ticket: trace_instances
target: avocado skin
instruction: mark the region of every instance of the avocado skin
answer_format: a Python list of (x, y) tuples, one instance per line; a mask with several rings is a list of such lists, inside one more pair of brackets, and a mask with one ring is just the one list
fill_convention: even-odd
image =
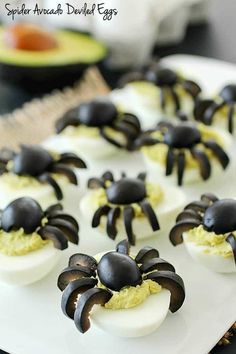
[(0, 62), (0, 80), (5, 81), (9, 84), (19, 87), (24, 88), (24, 90), (35, 93), (49, 92), (54, 89), (60, 89), (66, 86), (70, 86), (77, 81), (82, 77), (85, 71), (90, 65), (88, 64), (80, 64), (82, 63), (64, 65), (28, 67), (29, 66), (19, 66)]

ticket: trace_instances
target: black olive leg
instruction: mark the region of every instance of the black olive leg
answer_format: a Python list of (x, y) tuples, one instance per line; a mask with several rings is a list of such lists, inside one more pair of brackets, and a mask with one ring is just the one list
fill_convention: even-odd
[(198, 163), (200, 171), (200, 174), (203, 180), (206, 180), (210, 178), (211, 172), (211, 166), (210, 161), (206, 153), (199, 149), (195, 148), (191, 150), (191, 153), (193, 157)]
[(62, 132), (65, 128), (69, 126), (73, 126), (76, 127), (80, 125), (80, 123), (76, 113), (76, 109), (71, 109), (60, 119), (56, 122), (55, 129), (56, 127), (56, 133), (58, 134)]
[(62, 250), (66, 249), (68, 246), (68, 241), (64, 234), (61, 230), (56, 227), (48, 225), (46, 225), (38, 230), (38, 234), (40, 235), (43, 240), (48, 240), (52, 241), (55, 248)]
[(102, 178), (90, 178), (88, 181), (87, 185), (89, 189), (95, 189), (102, 188), (106, 188), (104, 181)]
[(146, 200), (143, 201), (139, 203), (142, 210), (142, 211), (147, 218), (151, 226), (153, 231), (156, 231), (160, 229), (160, 226), (156, 215), (152, 207), (148, 201)]
[(66, 288), (68, 284), (75, 280), (83, 278), (87, 278), (95, 276), (95, 274), (94, 270), (88, 267), (80, 266), (70, 266), (66, 268), (60, 273), (57, 283), (58, 288), (62, 291)]
[(111, 171), (107, 171), (102, 175), (102, 179), (103, 179), (105, 183), (107, 181), (114, 182), (114, 177), (112, 172)]
[(135, 213), (133, 207), (129, 206), (124, 208), (124, 224), (126, 232), (129, 242), (131, 245), (135, 245), (136, 238), (133, 232), (132, 222), (135, 217)]
[(226, 243), (227, 241), (230, 245), (232, 249), (235, 263), (236, 265), (236, 240), (234, 235), (232, 234), (230, 234), (226, 239)]
[(180, 221), (174, 225), (174, 226), (171, 230), (169, 236), (169, 238), (172, 244), (175, 246), (180, 244), (183, 243), (183, 233), (197, 227), (201, 224), (201, 222), (195, 219), (185, 219), (187, 220)]
[(97, 262), (95, 258), (91, 256), (84, 254), (80, 253), (76, 253), (69, 258), (69, 266), (72, 267), (80, 266), (89, 268), (92, 270), (96, 270), (97, 266)]
[(208, 201), (204, 201), (202, 200), (200, 201), (194, 201), (190, 203), (186, 206), (185, 206), (184, 210), (186, 210), (191, 209), (195, 211), (204, 213), (205, 211), (209, 206), (209, 202)]
[(214, 115), (222, 108), (225, 106), (225, 102), (218, 104), (214, 102), (214, 103), (207, 108), (204, 114), (203, 120), (204, 124), (209, 125), (211, 125), (213, 120)]
[(45, 182), (51, 185), (51, 186), (54, 190), (54, 192), (56, 196), (57, 200), (62, 200), (63, 198), (63, 194), (61, 188), (54, 178), (49, 175), (51, 174), (47, 173), (41, 174), (38, 178), (39, 181), (45, 183)]
[(98, 288), (92, 288), (82, 293), (77, 303), (76, 309), (74, 313), (74, 322), (77, 328), (81, 333), (85, 333), (90, 327), (89, 315), (92, 309), (95, 304), (104, 305), (110, 300), (112, 296), (112, 292), (109, 291), (104, 289)]
[(172, 87), (169, 88), (173, 101), (174, 101), (175, 108), (175, 112), (179, 111), (180, 109), (180, 100), (178, 94), (174, 88)]
[(163, 111), (165, 111), (166, 107), (166, 95), (165, 88), (160, 88), (160, 104)]
[(75, 173), (71, 167), (64, 165), (66, 164), (59, 163), (55, 163), (52, 168), (51, 171), (51, 172), (61, 174), (63, 174), (72, 184), (77, 185), (78, 183), (77, 177)]
[(221, 165), (223, 169), (226, 169), (230, 161), (228, 156), (221, 146), (217, 143), (214, 141), (208, 141), (204, 142), (205, 147), (211, 150), (213, 154), (217, 159)]
[(114, 240), (116, 238), (118, 231), (116, 225), (116, 223), (120, 216), (121, 212), (120, 207), (115, 207), (117, 208), (113, 208), (108, 212), (107, 219), (107, 228), (106, 228), (108, 236), (112, 239)]
[(184, 172), (186, 163), (186, 159), (185, 154), (184, 152), (179, 152), (177, 158), (177, 176), (178, 186), (182, 186), (183, 182)]
[(124, 254), (129, 255), (130, 247), (129, 241), (126, 239), (122, 241), (117, 244), (116, 248), (116, 252)]
[(197, 211), (190, 209), (182, 211), (178, 216), (177, 215), (176, 222), (183, 221), (187, 219), (187, 220), (189, 219), (193, 219), (201, 222), (202, 221), (202, 217)]
[(53, 218), (48, 221), (47, 225), (55, 227), (62, 231), (68, 240), (70, 242), (74, 244), (78, 244), (79, 242), (78, 230), (77, 229), (74, 225), (74, 224), (67, 220), (64, 220), (60, 218)]
[(175, 157), (173, 149), (170, 146), (167, 153), (166, 162), (166, 176), (168, 176), (172, 174), (174, 166), (175, 161)]
[(83, 278), (72, 281), (68, 284), (63, 292), (61, 302), (61, 306), (63, 313), (67, 316), (72, 319), (74, 318), (74, 314), (76, 307), (76, 303), (79, 295), (83, 293), (89, 289), (94, 288), (98, 281), (94, 278)]
[(71, 165), (78, 168), (87, 168), (86, 163), (80, 158), (75, 154), (73, 153), (62, 153), (60, 156), (59, 160), (56, 162), (62, 164)]
[(140, 266), (140, 271), (143, 273), (148, 273), (155, 270), (162, 271), (168, 271), (175, 272), (175, 268), (168, 262), (160, 258), (156, 257), (148, 260), (145, 262)]
[(149, 260), (154, 258), (158, 258), (159, 257), (159, 253), (157, 249), (154, 248), (149, 246), (145, 246), (139, 251), (135, 258), (135, 260), (137, 264), (141, 264)]
[(230, 105), (229, 103), (228, 121), (228, 131), (232, 134), (233, 134), (234, 128), (234, 121), (235, 107), (235, 103), (231, 103)]
[(102, 216), (104, 216), (108, 214), (111, 209), (108, 205), (104, 205), (104, 206), (99, 207), (94, 214), (92, 221), (92, 227), (95, 228), (99, 226), (101, 221)]
[(157, 271), (147, 275), (144, 279), (150, 279), (156, 282), (162, 286), (164, 288), (169, 290), (171, 294), (170, 303), (170, 311), (174, 313), (175, 312), (182, 306), (185, 299), (185, 288), (184, 283), (181, 277), (177, 274), (173, 272), (169, 271)]

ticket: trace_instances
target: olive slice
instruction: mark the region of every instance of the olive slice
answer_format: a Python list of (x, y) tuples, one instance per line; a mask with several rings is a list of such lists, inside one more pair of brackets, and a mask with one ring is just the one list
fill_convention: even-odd
[(116, 248), (116, 252), (124, 254), (129, 255), (130, 247), (129, 241), (125, 239), (125, 240), (122, 241), (117, 244)]
[(71, 126), (77, 127), (80, 124), (78, 114), (78, 109), (77, 107), (69, 110), (58, 120), (57, 120), (55, 125), (56, 131), (57, 134), (61, 133), (66, 127)]
[(168, 262), (160, 258), (156, 258), (153, 258), (146, 261), (141, 265), (140, 270), (142, 273), (146, 273), (150, 272), (154, 270), (163, 271), (168, 271), (175, 272), (175, 268)]
[(168, 176), (172, 174), (174, 166), (175, 161), (175, 157), (173, 149), (170, 147), (169, 147), (166, 158), (166, 176)]
[(58, 163), (54, 165), (52, 169), (52, 172), (60, 174), (63, 174), (70, 182), (71, 183), (75, 185), (78, 185), (78, 182), (77, 177), (75, 173), (72, 169), (71, 167), (65, 166), (67, 165), (60, 163)]
[(107, 290), (98, 288), (92, 288), (83, 293), (80, 297), (77, 303), (77, 306), (74, 315), (74, 321), (77, 328), (81, 333), (85, 333), (90, 327), (90, 325), (89, 316), (93, 306), (97, 304), (103, 306), (109, 301), (112, 296), (111, 292)]
[(147, 218), (150, 224), (153, 231), (155, 231), (160, 230), (160, 226), (155, 212), (150, 204), (147, 200), (143, 200), (145, 201), (140, 202), (140, 206), (142, 211)]
[(46, 240), (50, 240), (52, 241), (55, 248), (62, 250), (68, 248), (68, 242), (63, 232), (56, 227), (48, 225), (46, 225), (38, 230), (38, 234), (40, 235), (42, 239)]
[(84, 254), (80, 253), (76, 253), (69, 258), (69, 266), (71, 267), (75, 267), (80, 266), (89, 268), (92, 270), (96, 270), (97, 266), (97, 262), (95, 258), (91, 256)]
[(149, 246), (145, 246), (139, 251), (135, 258), (136, 263), (141, 264), (153, 258), (155, 258), (159, 257), (159, 253), (158, 250)]
[(226, 169), (230, 161), (229, 157), (228, 156), (221, 146), (214, 141), (208, 141), (204, 143), (205, 147), (211, 150), (217, 160), (218, 160), (221, 165), (223, 169)]
[(201, 222), (202, 220), (202, 218), (200, 214), (199, 214), (195, 211), (191, 209), (187, 209), (182, 212), (177, 216), (176, 220), (177, 224), (179, 221), (183, 221), (187, 219), (195, 219)]
[(93, 278), (81, 278), (83, 279), (78, 279), (73, 281), (68, 284), (63, 292), (61, 302), (61, 307), (64, 314), (70, 318), (73, 319), (76, 306), (77, 299), (79, 294), (81, 294), (89, 289), (94, 287), (98, 283), (97, 279)]
[(185, 299), (185, 288), (184, 283), (181, 277), (177, 274), (170, 271), (158, 271), (160, 272), (155, 272), (151, 273), (144, 277), (144, 279), (150, 279), (156, 282), (162, 286), (164, 288), (169, 290), (171, 294), (170, 305), (170, 311), (174, 313), (175, 312), (182, 306)]
[(87, 168), (87, 167), (84, 161), (75, 154), (73, 153), (62, 153), (58, 161), (61, 164), (66, 164), (71, 165), (78, 168)]
[(206, 202), (201, 200), (202, 201), (194, 201), (188, 204), (184, 209), (185, 210), (189, 209), (193, 209), (194, 211), (201, 212), (205, 212), (205, 211), (209, 206), (210, 205)]
[(60, 290), (63, 291), (69, 283), (75, 280), (83, 278), (87, 278), (95, 275), (93, 270), (87, 267), (79, 266), (75, 266), (77, 267), (68, 267), (64, 269), (61, 273), (58, 278), (57, 285)]
[(47, 215), (48, 220), (64, 220), (68, 222), (73, 225), (77, 232), (79, 231), (79, 225), (75, 218), (74, 217), (59, 210), (57, 211), (53, 211)]
[(177, 157), (177, 176), (178, 186), (182, 186), (186, 162), (186, 157), (184, 152), (180, 152)]
[(95, 228), (99, 226), (100, 224), (100, 223), (102, 216), (103, 216), (107, 215), (110, 210), (111, 210), (110, 206), (106, 205), (99, 207), (96, 211), (93, 216), (92, 223), (92, 228)]
[(230, 245), (232, 249), (235, 262), (236, 265), (236, 240), (234, 235), (232, 234), (230, 234), (226, 239), (226, 243), (227, 241)]
[(198, 163), (199, 164), (200, 174), (203, 180), (206, 180), (210, 178), (211, 172), (211, 165), (208, 157), (204, 152), (199, 149), (196, 148), (190, 151), (193, 157)]
[(133, 228), (132, 224), (133, 220), (135, 217), (135, 213), (133, 207), (129, 206), (128, 206), (124, 208), (124, 213), (123, 211), (124, 219), (124, 223), (125, 229), (129, 242), (131, 245), (135, 245), (136, 237), (134, 233), (133, 232)]
[(87, 185), (89, 189), (92, 189), (105, 188), (105, 184), (103, 180), (99, 178), (90, 178), (88, 181)]
[(195, 219), (185, 219), (187, 220), (179, 221), (171, 230), (169, 236), (169, 238), (172, 244), (175, 246), (180, 244), (183, 243), (183, 239), (182, 234), (187, 231), (194, 228), (199, 226), (201, 223)]
[(63, 210), (63, 206), (59, 203), (49, 206), (46, 210), (45, 213), (46, 216), (50, 216), (52, 213), (61, 211)]
[(120, 206), (115, 208), (110, 210), (107, 216), (107, 224), (106, 231), (108, 236), (113, 240), (116, 238), (118, 231), (116, 225), (116, 223), (120, 216), (121, 212)]
[(72, 243), (77, 245), (79, 242), (79, 238), (77, 228), (75, 228), (73, 224), (68, 221), (54, 218), (54, 219), (49, 220), (48, 224), (47, 225), (53, 226), (57, 228), (63, 232), (68, 240)]
[(54, 178), (53, 178), (49, 175), (51, 174), (45, 173), (38, 177), (38, 180), (43, 183), (47, 183), (53, 188), (55, 195), (58, 201), (63, 199), (63, 194), (61, 188)]
[(111, 171), (107, 171), (102, 175), (102, 179), (106, 181), (110, 181), (113, 182), (114, 181), (114, 177)]
[(201, 195), (201, 201), (208, 203), (212, 202), (213, 203), (219, 200), (218, 197), (217, 197), (212, 193), (203, 193), (205, 194)]

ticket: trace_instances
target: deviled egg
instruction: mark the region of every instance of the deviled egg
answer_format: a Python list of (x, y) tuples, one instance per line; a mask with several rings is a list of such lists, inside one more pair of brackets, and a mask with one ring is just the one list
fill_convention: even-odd
[(176, 220), (176, 224), (170, 232), (170, 240), (174, 246), (183, 242), (191, 256), (201, 264), (216, 272), (223, 273), (231, 273), (236, 271), (236, 221), (235, 217), (236, 209), (236, 199), (218, 199), (214, 194), (203, 194), (200, 201), (195, 201), (187, 205), (183, 211), (178, 216)]
[(12, 285), (26, 285), (37, 281), (46, 276), (58, 262), (62, 251), (68, 247), (68, 241), (77, 244), (79, 240), (78, 235), (79, 226), (76, 220), (71, 216), (63, 212), (60, 204), (51, 206), (44, 211), (38, 203), (31, 198), (24, 197), (15, 200), (8, 205), (1, 213), (0, 242), (0, 281)]
[(153, 127), (165, 116), (174, 118), (177, 112), (181, 111), (187, 114), (192, 114), (195, 101), (201, 91), (201, 90), (197, 83), (190, 80), (186, 79), (171, 69), (165, 68), (158, 63), (152, 63), (144, 68), (142, 68), (139, 72), (126, 74), (121, 80), (122, 88), (112, 91), (110, 95), (113, 102), (139, 116), (143, 128), (148, 129)]
[(69, 261), (69, 267), (63, 270), (58, 279), (58, 286), (62, 293), (61, 307), (64, 314), (73, 320), (78, 330), (83, 334), (90, 329), (90, 322), (101, 329), (114, 335), (124, 337), (138, 337), (147, 335), (157, 330), (165, 319), (169, 311), (174, 312), (179, 310), (183, 304), (185, 297), (185, 288), (182, 278), (176, 274), (173, 266), (159, 257), (159, 253), (156, 249), (147, 246), (141, 249), (136, 256), (130, 255), (128, 242), (124, 240), (118, 244), (115, 251), (100, 254), (94, 257), (83, 254), (74, 254)]
[(132, 150), (133, 146), (133, 141), (140, 133), (140, 124), (138, 118), (132, 114), (120, 111), (108, 98), (101, 97), (82, 104), (78, 107), (71, 110), (56, 122), (56, 127), (57, 137), (53, 137), (44, 143), (47, 146), (57, 149), (68, 149), (84, 156), (88, 159), (97, 160), (115, 154), (123, 150)]
[(185, 203), (185, 197), (182, 191), (172, 187), (165, 187), (153, 182), (146, 181), (146, 173), (141, 173), (135, 178), (129, 178), (124, 175), (119, 179), (115, 180), (113, 174), (108, 171), (103, 174), (101, 178), (91, 178), (88, 182), (88, 188), (91, 190), (81, 199), (80, 208), (83, 216), (89, 222), (93, 228), (97, 228), (102, 234), (106, 233), (110, 239), (123, 238), (126, 233), (130, 244), (134, 245), (137, 240), (153, 236), (156, 231), (161, 230), (162, 232), (166, 230), (168, 224), (174, 219)]
[(190, 183), (208, 180), (218, 176), (226, 169), (229, 164), (230, 160), (228, 153), (232, 140), (228, 133), (223, 133), (217, 130), (202, 124), (197, 125), (191, 122), (181, 122), (174, 124), (168, 121), (163, 121), (158, 124), (157, 128), (143, 134), (136, 142), (137, 147), (141, 147), (141, 151), (148, 169), (154, 176), (168, 176), (166, 180), (175, 183), (176, 179), (179, 186), (186, 183)]
[(81, 168), (87, 168), (83, 160), (73, 153), (65, 153), (59, 154), (50, 152), (40, 146), (32, 146), (22, 145), (20, 151), (16, 152), (9, 150), (2, 150), (0, 154), (0, 196), (0, 207), (3, 208), (13, 200), (19, 197), (28, 196), (37, 200), (44, 208), (62, 199), (64, 205), (68, 204), (72, 194), (79, 196), (78, 184), (76, 175), (72, 167)]

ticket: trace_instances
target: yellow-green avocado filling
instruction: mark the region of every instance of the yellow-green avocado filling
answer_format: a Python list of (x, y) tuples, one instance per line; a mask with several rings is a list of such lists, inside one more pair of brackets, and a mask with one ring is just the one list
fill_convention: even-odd
[(151, 280), (146, 280), (142, 282), (142, 284), (135, 287), (127, 287), (122, 289), (118, 292), (114, 292), (113, 295), (109, 301), (105, 304), (105, 308), (108, 309), (116, 310), (123, 309), (127, 309), (138, 306), (139, 305), (145, 301), (150, 295), (159, 293), (161, 291), (162, 287), (157, 283)]
[(42, 66), (56, 66), (81, 63), (88, 64), (102, 60), (106, 54), (106, 49), (104, 45), (87, 35), (65, 31), (60, 31), (62, 30), (55, 31), (54, 35), (58, 45), (55, 49), (48, 50), (43, 52), (39, 51), (30, 51), (8, 48), (5, 46), (4, 39), (5, 28), (0, 27), (0, 62), (14, 65), (31, 67)]
[[(160, 88), (154, 84), (150, 82), (142, 81), (135, 81), (137, 82), (132, 82), (127, 84), (128, 89), (129, 87), (135, 90), (135, 92), (143, 98), (144, 97), (149, 99), (155, 106), (158, 106), (158, 99), (157, 99), (160, 94)], [(181, 98), (186, 97), (190, 97), (188, 98), (192, 99), (191, 95), (179, 84), (177, 83), (175, 86), (175, 91), (178, 95)], [(169, 107), (173, 108), (174, 106), (173, 96), (169, 90), (167, 90), (169, 89), (165, 90), (166, 105), (167, 109)]]
[(196, 244), (198, 246), (206, 246), (206, 247), (203, 252), (207, 254), (216, 255), (218, 255), (226, 258), (231, 257), (232, 257), (233, 254), (232, 249), (229, 243), (225, 241), (228, 235), (229, 234), (222, 234), (218, 235), (213, 232), (209, 232), (205, 230), (201, 224), (197, 227), (192, 229), (185, 233), (185, 241), (188, 242), (192, 242)]
[[(150, 203), (153, 208), (154, 208), (162, 201), (164, 197), (164, 193), (160, 185), (154, 184), (147, 182), (146, 181), (146, 185), (147, 199)], [(104, 205), (113, 205), (107, 200), (106, 190), (102, 188), (99, 188), (99, 189), (92, 191), (92, 203), (94, 208), (96, 208), (100, 207)], [(143, 217), (144, 215), (141, 208), (137, 203), (132, 203), (134, 204), (131, 204), (135, 212), (135, 216), (138, 217)], [(111, 182), (107, 181), (107, 188)], [(122, 205), (120, 205), (122, 211)]]
[(23, 229), (21, 228), (21, 229), (16, 231), (12, 231), (8, 233), (3, 230), (0, 230), (0, 252), (5, 255), (10, 256), (22, 256), (34, 251), (38, 250), (42, 248), (50, 242), (44, 240), (35, 232), (31, 234), (25, 234)]
[[(160, 143), (152, 146), (146, 146), (141, 149), (143, 153), (148, 158), (154, 162), (158, 162), (160, 164), (164, 166), (166, 165), (166, 161), (168, 150), (168, 145)], [(201, 134), (203, 140), (213, 140), (217, 142), (220, 146), (224, 146), (224, 142), (222, 138), (216, 131), (209, 128), (202, 124), (198, 124), (198, 129), (200, 130)], [(185, 153), (186, 159), (186, 168), (191, 169), (198, 168), (198, 164), (197, 160), (193, 158), (189, 149), (183, 149)], [(152, 138), (153, 137), (162, 141), (163, 137), (162, 132), (157, 131), (152, 134)], [(212, 151), (205, 149), (205, 152), (211, 160), (213, 157)], [(197, 145), (198, 149), (204, 149), (204, 147), (201, 144)]]

